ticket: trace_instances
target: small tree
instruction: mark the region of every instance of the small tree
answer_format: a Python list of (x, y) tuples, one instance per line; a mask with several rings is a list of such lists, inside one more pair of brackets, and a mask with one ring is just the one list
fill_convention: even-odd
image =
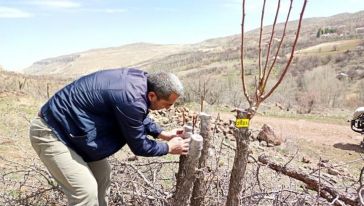
[[(234, 133), (237, 146), (232, 170), (230, 180), (229, 190), (226, 205), (229, 206), (233, 206), (240, 205), (240, 197), (243, 185), (244, 176), (248, 158), (249, 150), (249, 141), (250, 133), (248, 124), (255, 114), (260, 104), (272, 94), (281, 83), (288, 70), (293, 58), (301, 27), (303, 16), (307, 2), (307, 0), (304, 0), (297, 27), (294, 40), (291, 47), (291, 51), (286, 64), (282, 69), (278, 76), (278, 80), (273, 85), (270, 89), (266, 89), (268, 81), (274, 68), (280, 50), (286, 34), (286, 30), (292, 7), (293, 0), (290, 0), (290, 4), (286, 19), (284, 24), (284, 28), (274, 55), (272, 61), (270, 55), (278, 16), (280, 7), (280, 0), (278, 0), (275, 17), (272, 28), (270, 39), (266, 49), (265, 62), (263, 67), (262, 60), (262, 40), (264, 15), (266, 0), (264, 0), (261, 16), (260, 33), (258, 51), (258, 63), (257, 67), (259, 72), (255, 78), (255, 89), (250, 93), (247, 91), (244, 65), (244, 33), (245, 11), (245, 0), (242, 3), (243, 16), (242, 14), (241, 35), (241, 77), (244, 96), (245, 96), (249, 104), (249, 108), (244, 110), (240, 109), (236, 109), (237, 115), (236, 123), (241, 123), (242, 128), (237, 128)], [(269, 66), (267, 64), (271, 62)]]
[(319, 28), (316, 35), (317, 38), (320, 38), (322, 31), (322, 30), (323, 29)]

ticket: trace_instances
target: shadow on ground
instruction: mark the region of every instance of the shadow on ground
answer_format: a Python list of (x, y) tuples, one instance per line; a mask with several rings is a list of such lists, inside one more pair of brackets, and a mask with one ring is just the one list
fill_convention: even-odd
[(344, 143), (346, 144), (340, 143), (335, 143), (337, 144), (332, 145), (336, 148), (344, 150), (353, 151), (359, 153), (364, 153), (364, 148), (360, 147), (360, 145), (358, 144)]

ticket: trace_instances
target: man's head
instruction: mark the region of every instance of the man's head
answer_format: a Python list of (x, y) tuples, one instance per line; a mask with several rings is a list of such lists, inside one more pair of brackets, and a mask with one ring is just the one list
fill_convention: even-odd
[(150, 110), (157, 110), (171, 107), (175, 102), (179, 96), (183, 95), (183, 86), (180, 80), (174, 74), (165, 72), (159, 72), (155, 73), (147, 74), (148, 92), (147, 96), (150, 102)]

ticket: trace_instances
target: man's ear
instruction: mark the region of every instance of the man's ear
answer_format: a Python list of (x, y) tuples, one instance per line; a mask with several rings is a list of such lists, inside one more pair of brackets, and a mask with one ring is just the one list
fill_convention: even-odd
[(151, 91), (150, 92), (149, 91), (147, 95), (149, 100), (150, 101), (157, 99), (157, 96), (155, 92)]

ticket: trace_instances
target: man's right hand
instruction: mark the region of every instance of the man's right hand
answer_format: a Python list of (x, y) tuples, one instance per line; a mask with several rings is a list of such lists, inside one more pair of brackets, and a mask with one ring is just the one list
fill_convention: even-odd
[(190, 138), (186, 139), (184, 139), (180, 137), (175, 137), (173, 138), (167, 142), (167, 143), (169, 147), (169, 152), (170, 154), (174, 154), (181, 155), (179, 154), (186, 155), (188, 154)]

